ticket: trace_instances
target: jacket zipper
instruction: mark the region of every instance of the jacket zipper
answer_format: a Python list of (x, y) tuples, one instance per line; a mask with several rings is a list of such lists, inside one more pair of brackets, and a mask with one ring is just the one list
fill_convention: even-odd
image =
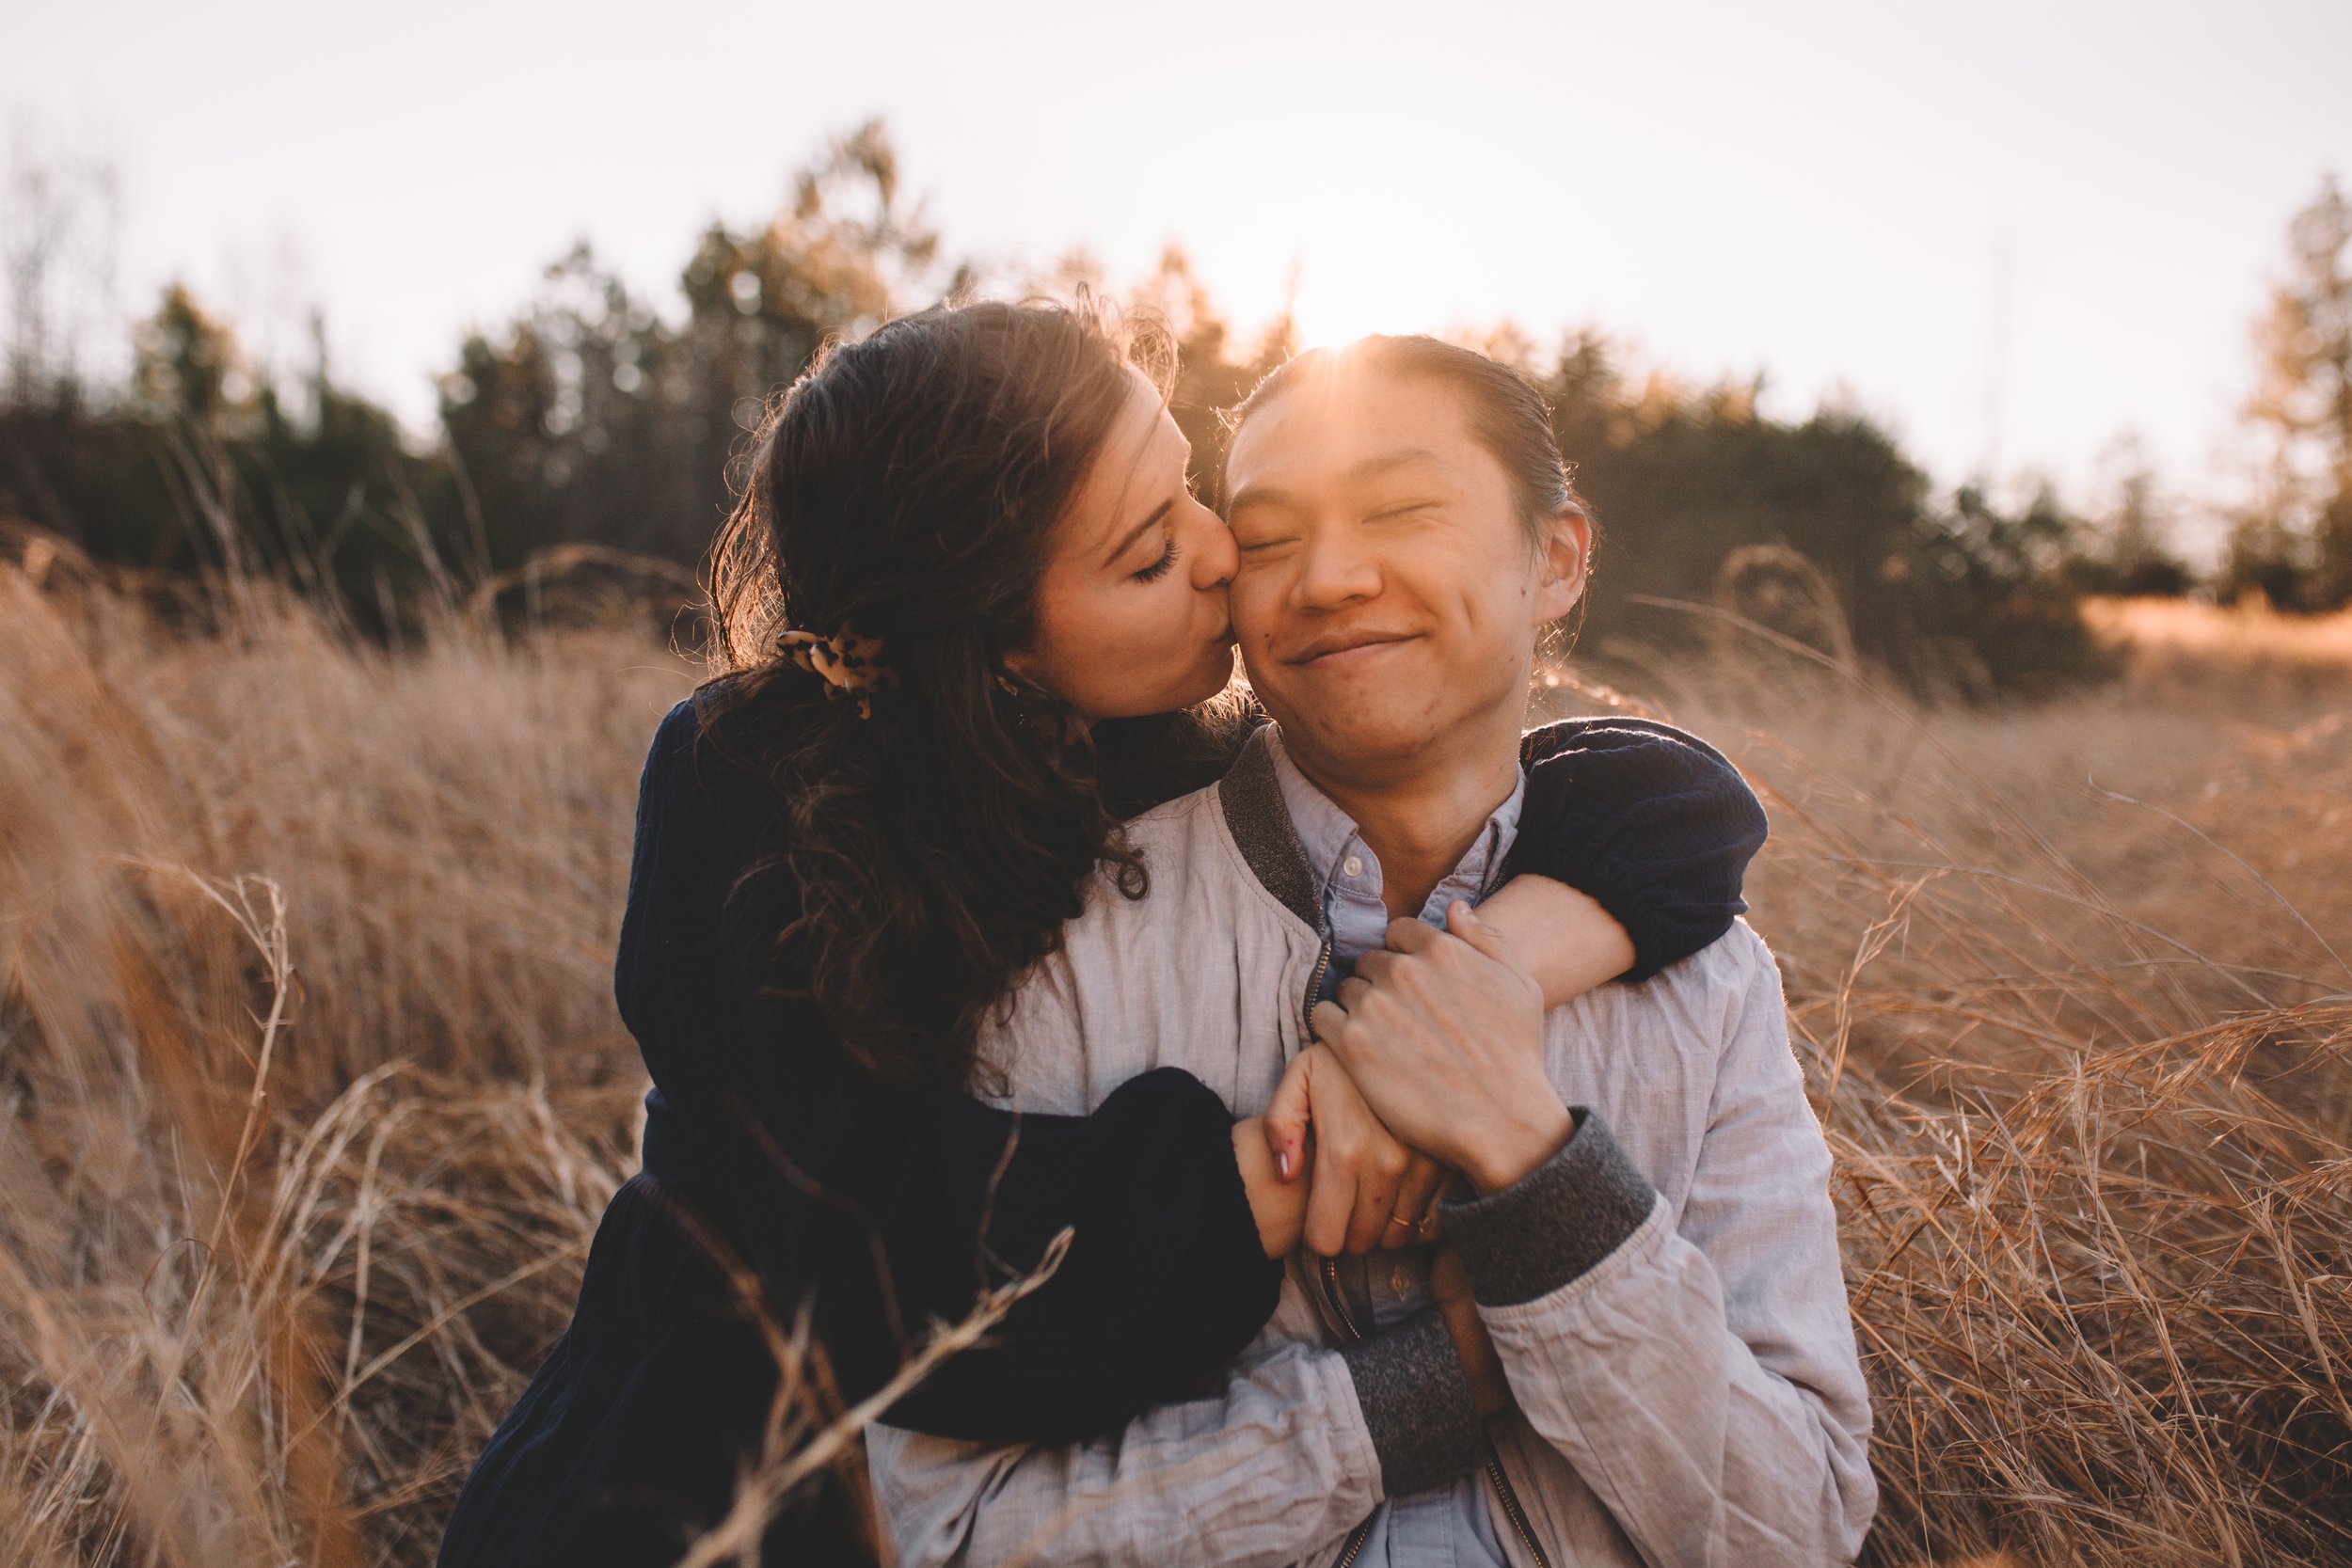
[[(1481, 1432), (1486, 1457), (1485, 1468), (1507, 1519), (1539, 1568), (1551, 1568), (1549, 1560), (1535, 1539), (1524, 1511), (1507, 1477), (1491, 1439)], [(1348, 1342), (1359, 1342), (1365, 1337), (1346, 1305), (1343, 1291), (1339, 1287), (1336, 1259), (1327, 1258), (1320, 1259), (1320, 1281), (1329, 1312), (1340, 1324)], [(1325, 935), (1305, 992), (1301, 1015), (1306, 1038), (1311, 1043), (1318, 1039), (1311, 1019), (1333, 955), (1333, 939)], [(1368, 1538), (1373, 1521), (1368, 1515), (1352, 1532), (1333, 1568), (1352, 1568)]]
[(1551, 1568), (1549, 1560), (1536, 1540), (1521, 1505), (1506, 1475), (1491, 1438), (1481, 1433), (1486, 1455), (1486, 1470), (1506, 1517), (1539, 1568)]
[[(1338, 1289), (1336, 1260), (1327, 1258), (1320, 1260), (1319, 1281), (1327, 1309), (1340, 1325), (1347, 1343), (1359, 1342), (1364, 1337), (1347, 1308), (1343, 1292)], [(1332, 936), (1325, 933), (1302, 1001), (1301, 1020), (1304, 1037), (1310, 1044), (1319, 1040), (1311, 1019), (1335, 950)], [(1374, 1520), (1369, 1514), (1350, 1534), (1333, 1568), (1351, 1568), (1362, 1551)]]
[[(1344, 1295), (1338, 1284), (1336, 1260), (1329, 1258), (1320, 1259), (1319, 1278), (1327, 1306), (1339, 1323), (1348, 1343), (1359, 1342), (1364, 1337), (1346, 1305)], [(1362, 1550), (1372, 1527), (1374, 1515), (1368, 1515), (1351, 1533), (1334, 1568), (1351, 1568)], [(1317, 985), (1319, 989), (1322, 963), (1319, 959)], [(1326, 958), (1329, 955), (1327, 943)]]
[(1311, 1044), (1320, 1040), (1311, 1022), (1311, 1013), (1320, 998), (1320, 990), (1333, 956), (1334, 946), (1333, 939), (1327, 934), (1324, 938), (1305, 992), (1302, 1007), (1302, 1025), (1305, 1038)]

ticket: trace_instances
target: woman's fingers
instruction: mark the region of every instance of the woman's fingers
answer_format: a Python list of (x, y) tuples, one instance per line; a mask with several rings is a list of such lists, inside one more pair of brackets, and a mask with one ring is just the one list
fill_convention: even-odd
[(1311, 1049), (1292, 1058), (1262, 1118), (1266, 1148), (1274, 1158), (1278, 1179), (1285, 1183), (1295, 1180), (1304, 1173), (1306, 1137), (1311, 1119), (1313, 1053)]
[(1307, 1245), (1327, 1256), (1366, 1251), (1378, 1244), (1394, 1210), (1398, 1184), (1412, 1158), (1372, 1112), (1341, 1062), (1325, 1045), (1309, 1048), (1320, 1062), (1309, 1077), (1313, 1131), (1314, 1184), (1309, 1196), (1305, 1232)]
[(1396, 1210), (1396, 1180), (1387, 1175), (1384, 1168), (1389, 1162), (1381, 1151), (1373, 1151), (1366, 1162), (1367, 1169), (1359, 1176), (1354, 1211), (1344, 1238), (1348, 1253), (1360, 1255), (1384, 1244), (1384, 1234)]
[(1309, 1196), (1301, 1243), (1309, 1251), (1326, 1256), (1337, 1256), (1345, 1251), (1356, 1205), (1357, 1192), (1354, 1169), (1343, 1158), (1334, 1153), (1320, 1135), (1314, 1142), (1314, 1174)]
[(1433, 1239), (1432, 1218), (1438, 1199), (1449, 1175), (1436, 1161), (1415, 1152), (1400, 1182), (1392, 1212), (1393, 1224), (1389, 1227), (1383, 1244), (1393, 1246), (1423, 1243)]

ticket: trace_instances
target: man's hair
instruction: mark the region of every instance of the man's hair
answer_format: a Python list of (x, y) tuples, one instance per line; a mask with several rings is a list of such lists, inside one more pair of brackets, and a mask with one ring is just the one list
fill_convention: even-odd
[(1561, 456), (1549, 408), (1538, 391), (1519, 372), (1486, 355), (1424, 335), (1374, 335), (1341, 347), (1311, 349), (1268, 373), (1225, 419), (1228, 444), (1256, 411), (1297, 386), (1354, 372), (1435, 380), (1454, 390), (1466, 404), (1472, 434), (1502, 467), (1510, 484), (1532, 547), (1547, 540), (1549, 524), (1561, 515), (1593, 515), (1572, 483), (1570, 467)]

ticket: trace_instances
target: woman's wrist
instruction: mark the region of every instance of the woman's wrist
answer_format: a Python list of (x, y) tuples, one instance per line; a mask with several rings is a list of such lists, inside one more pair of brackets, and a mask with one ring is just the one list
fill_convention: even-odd
[(1511, 1391), (1498, 1354), (1479, 1312), (1462, 1260), (1450, 1246), (1440, 1247), (1433, 1257), (1431, 1285), (1434, 1302), (1448, 1331), (1480, 1418), (1493, 1417), (1513, 1402)]
[(1636, 948), (1624, 927), (1601, 904), (1581, 890), (1541, 875), (1523, 874), (1514, 878), (1480, 906), (1480, 916), (1503, 934), (1516, 959), (1538, 984), (1547, 1008), (1559, 1006), (1624, 974), (1636, 962)]
[(1304, 1221), (1309, 1184), (1303, 1180), (1282, 1181), (1266, 1138), (1263, 1117), (1252, 1117), (1236, 1121), (1232, 1130), (1233, 1150), (1265, 1256), (1270, 1259), (1285, 1258), (1297, 1247)]

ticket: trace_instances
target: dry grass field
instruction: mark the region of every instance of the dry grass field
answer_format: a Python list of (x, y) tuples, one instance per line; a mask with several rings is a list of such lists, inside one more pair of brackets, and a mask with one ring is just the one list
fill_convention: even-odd
[[(469, 1459), (561, 1326), (602, 1202), (631, 1166), (639, 1069), (608, 998), (637, 766), (655, 721), (692, 673), (636, 630), (497, 637), (459, 620), (395, 653), (339, 642), (298, 605), (246, 586), (194, 635), (47, 561), (0, 568), (0, 1563), (133, 1565), (423, 1564)], [(2277, 1564), (2352, 1561), (2352, 622), (2288, 623), (2173, 606), (2104, 605), (2099, 624), (2134, 651), (2119, 686), (2028, 711), (1931, 711), (1771, 649), (1631, 680), (1648, 705), (1722, 743), (1768, 798), (1775, 835), (1752, 880), (1753, 919), (1784, 958), (1799, 1041), (1837, 1153), (1851, 1291), (1877, 1393), (1883, 1503), (1873, 1562)]]

